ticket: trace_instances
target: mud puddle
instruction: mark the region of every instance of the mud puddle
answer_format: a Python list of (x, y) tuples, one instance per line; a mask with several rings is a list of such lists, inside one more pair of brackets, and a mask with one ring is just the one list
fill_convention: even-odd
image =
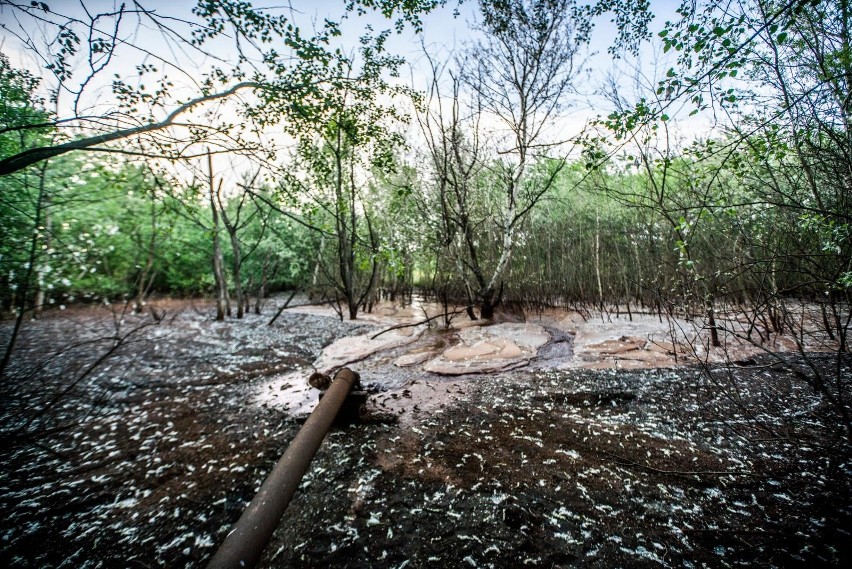
[[(672, 327), (654, 317), (637, 315), (630, 319), (611, 318), (605, 322), (582, 319), (577, 313), (550, 311), (522, 321), (505, 321), (516, 316), (499, 315), (495, 322), (471, 321), (466, 318), (456, 318), (448, 329), (426, 320), (440, 315), (441, 306), (421, 302), (407, 307), (379, 304), (373, 313), (360, 316), (362, 332), (335, 340), (326, 346), (311, 366), (272, 378), (256, 389), (255, 403), (284, 410), (291, 415), (305, 415), (316, 405), (319, 391), (308, 385), (308, 378), (315, 372), (331, 375), (339, 368), (348, 366), (360, 373), (364, 387), (380, 396), (374, 398), (375, 409), (401, 414), (408, 410), (417, 412), (454, 401), (479, 377), (488, 374), (498, 374), (516, 369), (629, 368), (670, 367), (686, 360), (684, 354), (678, 352), (678, 341), (666, 343), (665, 338), (672, 338)], [(286, 312), (316, 316), (337, 317), (331, 307), (297, 306)]]

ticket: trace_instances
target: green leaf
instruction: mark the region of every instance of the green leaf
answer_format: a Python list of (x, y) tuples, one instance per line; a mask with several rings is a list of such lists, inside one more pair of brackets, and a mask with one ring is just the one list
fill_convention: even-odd
[(781, 32), (777, 37), (777, 42), (780, 44), (784, 43), (786, 39), (788, 34), (785, 32)]

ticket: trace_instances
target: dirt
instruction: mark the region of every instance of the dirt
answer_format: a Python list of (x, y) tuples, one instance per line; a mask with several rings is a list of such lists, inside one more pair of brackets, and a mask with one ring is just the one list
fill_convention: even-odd
[(440, 375), (460, 375), (499, 372), (527, 365), (538, 354), (538, 349), (552, 340), (551, 335), (541, 326), (533, 324), (507, 323), (506, 322), (462, 330), (457, 336), (457, 344), (444, 350), (423, 366), (424, 371)]
[[(119, 307), (84, 307), (50, 314), (25, 326), (17, 362), (2, 385), (0, 504), (0, 565), (15, 567), (203, 567), (299, 427), (317, 393), (304, 382), (320, 362), (351, 363), (372, 393), (365, 421), (330, 432), (266, 552), (263, 567), (345, 567), (792, 566), (849, 566), (852, 522), (849, 449), (837, 436), (837, 417), (798, 381), (796, 355), (786, 369), (751, 355), (732, 368), (695, 366), (677, 336), (667, 338), (651, 315), (590, 325), (577, 314), (551, 312), (528, 320), (550, 338), (533, 349), (511, 338), (470, 355), (502, 357), (509, 342), (523, 352), (524, 367), (456, 376), (439, 375), (423, 369), (433, 358), (490, 341), (466, 323), (461, 331), (411, 327), (356, 353), (356, 338), (398, 323), (415, 323), (427, 309), (388, 308), (357, 323), (342, 322), (316, 306), (286, 311), (271, 328), (265, 315), (214, 323), (210, 304), (169, 301), (158, 307), (167, 317), (155, 324), (149, 315), (123, 314)], [(840, 367), (842, 381), (850, 380), (851, 361), (813, 353), (808, 361), (818, 369)], [(106, 360), (85, 375), (97, 358), (134, 329)], [(32, 414), (61, 393), (61, 399), (47, 415)], [(339, 358), (327, 347), (343, 338)], [(29, 423), (29, 436), (13, 435)]]

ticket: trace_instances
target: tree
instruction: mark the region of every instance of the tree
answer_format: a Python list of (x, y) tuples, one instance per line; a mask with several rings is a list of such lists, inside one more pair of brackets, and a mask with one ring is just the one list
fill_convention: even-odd
[[(0, 376), (8, 366), (38, 274), (37, 269), (41, 255), (40, 245), (45, 237), (43, 227), (49, 206), (51, 185), (48, 180), (48, 164), (44, 163), (38, 170), (9, 180), (5, 190), (0, 197), (0, 211), (3, 221), (0, 226), (0, 301), (3, 307), (12, 310), (15, 316), (15, 324), (0, 361)], [(45, 122), (50, 116), (41, 106), (41, 102), (34, 94), (38, 81), (31, 73), (12, 68), (7, 57), (0, 54), (0, 148), (4, 152), (21, 152), (34, 145), (41, 144), (50, 137), (49, 128), (18, 130), (22, 125)]]
[[(244, 182), (239, 184), (241, 191), (230, 200), (223, 200), (221, 191), (216, 193), (216, 201), (223, 224), (228, 234), (231, 246), (234, 288), (237, 304), (237, 318), (241, 318), (248, 309), (248, 287), (244, 288), (243, 283), (243, 270), (245, 263), (257, 249), (264, 237), (268, 221), (262, 218), (262, 210), (257, 201), (251, 198), (252, 194), (251, 189), (257, 181), (260, 171), (259, 169), (251, 176), (246, 175)], [(254, 243), (248, 250), (244, 250), (242, 236), (244, 230), (260, 215), (259, 223), (260, 231)], [(261, 291), (259, 295), (256, 311), (259, 315), (259, 303), (265, 287), (265, 279), (266, 263), (263, 267), (264, 274), (261, 278)]]
[(367, 58), (358, 89), (348, 88), (337, 93), (327, 113), (316, 117), (309, 123), (301, 123), (299, 155), (308, 177), (307, 181), (299, 184), (299, 191), (309, 199), (307, 221), (333, 242), (334, 268), (319, 264), (345, 302), (350, 319), (355, 319), (376, 285), (379, 266), (379, 244), (366, 191), (370, 185), (366, 177), (372, 173), (392, 168), (393, 146), (401, 143), (401, 138), (390, 131), (386, 122), (400, 117), (394, 109), (377, 103), (377, 95), (382, 91), (392, 94), (373, 72), (375, 63)]
[[(112, 11), (99, 12), (83, 2), (80, 10), (63, 12), (42, 2), (25, 4), (4, 0), (1, 5), (14, 15), (0, 25), (41, 61), (54, 79), (49, 96), (55, 101), (68, 99), (69, 115), (33, 120), (10, 127), (15, 131), (52, 127), (87, 133), (82, 136), (3, 154), (0, 158), (0, 175), (8, 175), (46, 159), (79, 150), (186, 159), (204, 155), (206, 147), (248, 152), (272, 160), (275, 146), (258, 142), (255, 135), (265, 126), (300, 117), (308, 107), (322, 105), (324, 87), (345, 84), (348, 79), (333, 74), (344, 52), (332, 47), (332, 39), (340, 34), (340, 22), (327, 19), (315, 34), (306, 36), (285, 11), (258, 9), (243, 1), (208, 2), (200, 0), (192, 11), (195, 20), (169, 15), (134, 2), (131, 8), (124, 4)], [(395, 27), (401, 31), (408, 23), (419, 29), (421, 15), (445, 4), (443, 0), (352, 0), (346, 4), (346, 14), (374, 9), (395, 20)], [(193, 67), (150, 51), (130, 41), (132, 29), (142, 26), (159, 32), (163, 44), (172, 48), (172, 53), (189, 53), (218, 62), (198, 81)], [(87, 101), (101, 76), (117, 68), (128, 69), (128, 57), (136, 58), (137, 79), (119, 76), (111, 83), (111, 107), (107, 111), (86, 109)], [(212, 123), (192, 116), (198, 109), (229, 100), (243, 92), (253, 93), (254, 101), (242, 100), (237, 109), (243, 125), (220, 119)], [(176, 89), (167, 72), (177, 74), (195, 90), (196, 95), (182, 101), (169, 95)], [(220, 50), (209, 46), (227, 37), (232, 41), (237, 54), (233, 60), (223, 60)], [(377, 53), (384, 50), (384, 36), (364, 38)], [(154, 89), (145, 86), (145, 77), (154, 82)], [(110, 146), (109, 142), (124, 141), (122, 147)]]
[[(533, 167), (536, 162), (546, 157), (564, 141), (554, 140), (548, 129), (564, 109), (572, 87), (580, 50), (585, 38), (577, 29), (578, 14), (569, 0), (481, 2), (483, 39), (469, 46), (455, 66), (460, 71), (449, 73), (452, 102), (447, 106), (442, 100), (439, 66), (434, 65), (429, 99), (420, 117), (421, 130), (426, 138), (439, 209), (444, 219), (443, 240), (446, 247), (453, 249), (471, 301), (478, 303), (482, 318), (491, 318), (495, 307), (500, 301), (498, 286), (510, 264), (519, 228), (532, 210), (552, 186), (564, 162), (551, 163), (546, 170)], [(475, 220), (474, 203), (481, 199), (489, 211), (481, 210), (480, 214), (493, 221), (498, 250), (496, 261), (488, 262), (483, 254), (479, 229), (486, 220)], [(486, 197), (481, 195), (484, 184), (498, 189)], [(495, 121), (500, 125), (491, 130), (484, 125)]]
[(227, 281), (224, 270), (224, 260), (221, 245), (219, 220), (220, 216), (220, 209), (216, 202), (221, 202), (222, 179), (216, 186), (212, 161), (212, 156), (208, 153), (207, 159), (208, 165), (208, 194), (212, 223), (211, 233), (212, 243), (212, 264), (214, 279), (216, 287), (216, 304), (217, 308), (216, 321), (223, 321), (226, 315), (231, 316), (230, 299)]
[[(694, 114), (713, 114), (724, 136), (677, 150), (665, 145), (664, 155), (646, 162), (649, 182), (659, 185), (654, 210), (671, 224), (685, 268), (682, 295), (708, 300), (706, 324), (735, 339), (766, 345), (767, 354), (820, 394), (842, 428), (847, 442), (852, 440), (849, 388), (841, 370), (848, 351), (849, 307), (852, 302), (850, 204), (850, 89), (852, 82), (852, 51), (849, 46), (852, 11), (847, 0), (837, 2), (752, 0), (727, 10), (712, 2), (683, 3), (678, 21), (669, 23), (660, 33), (664, 51), (675, 55), (676, 61), (656, 83), (656, 94), (643, 96), (634, 106), (610, 114), (609, 125), (622, 141), (636, 140), (638, 132), (665, 131), (673, 106), (686, 101)], [(745, 330), (734, 322), (719, 324), (713, 318), (713, 300), (724, 297), (747, 301)], [(799, 353), (793, 357), (779, 349), (772, 340), (785, 334), (794, 336)], [(833, 365), (826, 367), (811, 352), (814, 345), (834, 351)], [(822, 322), (819, 326), (803, 302), (816, 303)], [(711, 235), (717, 246), (706, 246)], [(719, 248), (720, 240), (731, 245)]]

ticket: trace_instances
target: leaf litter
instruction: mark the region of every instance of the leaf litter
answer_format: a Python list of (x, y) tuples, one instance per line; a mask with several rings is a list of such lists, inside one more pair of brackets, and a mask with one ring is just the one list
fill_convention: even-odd
[[(482, 333), (419, 328), (352, 357), (372, 395), (365, 421), (331, 431), (265, 554), (263, 566), (401, 567), (442, 566), (502, 567), (633, 566), (846, 565), (850, 559), (850, 484), (848, 452), (829, 439), (832, 418), (813, 396), (780, 371), (759, 364), (736, 369), (740, 402), (733, 401), (712, 370), (686, 366), (644, 369), (597, 369), (583, 346), (641, 344), (642, 331), (583, 340), (580, 357), (572, 350), (577, 331), (554, 319), (538, 321), (551, 340), (525, 356), (526, 366), (453, 376), (431, 373), (423, 367), (450, 349), (483, 340)], [(204, 566), (296, 432), (316, 393), (304, 381), (326, 354), (323, 349), (339, 339), (378, 333), (389, 321), (343, 323), (320, 311), (286, 311), (272, 328), (260, 316), (216, 325), (205, 316), (186, 309), (114, 357), (59, 414), (67, 428), (2, 449), (0, 554), (9, 567)], [(21, 346), (37, 355), (70, 334), (100, 334), (110, 317), (93, 309), (75, 313), (73, 321), (48, 318), (27, 327)], [(4, 433), (26, 407), (7, 385), (4, 392)], [(303, 403), (261, 394), (299, 389)], [(798, 436), (766, 436), (768, 431)]]

